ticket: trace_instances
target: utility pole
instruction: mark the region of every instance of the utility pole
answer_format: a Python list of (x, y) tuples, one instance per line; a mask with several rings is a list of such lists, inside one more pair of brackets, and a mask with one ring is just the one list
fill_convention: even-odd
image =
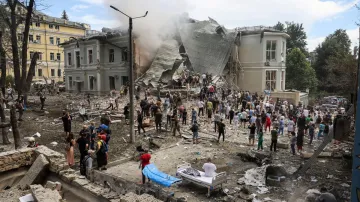
[(133, 18), (123, 12), (117, 8), (111, 5), (110, 6), (111, 8), (121, 13), (129, 18), (129, 52), (128, 50), (129, 58), (129, 84), (130, 108), (130, 142), (133, 143), (135, 142), (134, 120), (134, 79), (133, 60), (133, 48), (132, 31), (133, 25), (132, 20), (134, 19), (146, 17), (148, 13), (148, 11), (146, 11), (145, 15)]
[[(354, 101), (354, 106), (355, 118), (355, 134), (353, 152), (353, 158), (352, 173), (351, 194), (351, 202), (359, 202), (360, 198), (360, 145), (360, 91), (359, 93), (360, 87), (360, 74), (359, 76), (360, 68), (360, 51), (358, 51), (358, 63), (357, 78), (358, 82), (356, 90), (356, 104)], [(359, 28), (359, 38), (360, 36), (360, 26)], [(359, 40), (359, 46), (360, 44), (360, 38)]]

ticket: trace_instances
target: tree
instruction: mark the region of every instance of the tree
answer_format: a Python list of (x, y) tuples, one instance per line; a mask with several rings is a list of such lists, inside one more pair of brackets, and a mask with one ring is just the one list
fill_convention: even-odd
[(273, 27), (273, 28), (277, 30), (285, 32), (291, 37), (287, 39), (287, 54), (289, 54), (294, 48), (298, 48), (308, 57), (308, 53), (306, 49), (307, 41), (306, 43), (307, 36), (302, 23), (288, 22), (286, 22), (286, 28), (283, 23), (279, 22)]
[[(316, 72), (317, 76), (319, 80), (319, 89), (329, 92), (334, 92), (335, 88), (329, 84), (333, 82), (331, 79), (335, 79), (338, 70), (335, 71), (337, 68), (336, 64), (341, 64), (342, 62), (346, 62), (346, 64), (351, 64), (351, 61), (349, 61), (349, 57), (353, 57), (350, 52), (351, 41), (345, 30), (341, 29), (337, 29), (334, 33), (327, 36), (325, 40), (315, 49), (316, 57), (314, 64), (314, 68)], [(339, 83), (336, 85), (340, 85)]]
[(279, 31), (286, 32), (285, 25), (283, 23), (279, 22), (273, 27), (273, 28)]
[(61, 17), (61, 19), (69, 20), (68, 16), (65, 10), (63, 10)]
[(313, 90), (316, 88), (317, 82), (315, 70), (311, 67), (310, 63), (308, 62), (304, 53), (298, 48), (294, 48), (287, 56), (286, 61), (287, 66), (286, 81), (286, 86), (291, 89), (304, 90), (309, 89)]
[[(17, 0), (1, 0), (0, 15), (1, 21), (5, 22), (6, 30), (9, 30), (11, 46), (11, 53), (14, 72), (15, 85), (15, 89), (18, 93), (18, 97), (23, 94), (26, 100), (26, 95), (30, 88), (31, 83), (35, 69), (36, 63), (39, 56), (38, 52), (34, 53), (28, 69), (28, 43), (29, 39), (30, 23), (33, 21), (35, 0), (29, 0), (28, 4), (22, 4)], [(15, 143), (16, 150), (21, 144), (21, 140), (20, 135), (18, 130), (13, 130), (13, 134)], [(22, 45), (23, 46), (19, 47), (18, 40), (18, 32), (19, 24), (24, 24), (22, 36)], [(11, 119), (12, 125), (17, 126), (17, 122), (16, 117)], [(15, 121), (16, 123), (12, 123)]]

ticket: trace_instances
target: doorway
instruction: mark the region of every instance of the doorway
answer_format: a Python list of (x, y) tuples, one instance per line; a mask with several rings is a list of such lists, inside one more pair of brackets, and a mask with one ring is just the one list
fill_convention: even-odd
[(109, 76), (109, 80), (110, 84), (109, 82), (110, 90), (114, 90), (115, 88), (115, 77), (111, 76)]

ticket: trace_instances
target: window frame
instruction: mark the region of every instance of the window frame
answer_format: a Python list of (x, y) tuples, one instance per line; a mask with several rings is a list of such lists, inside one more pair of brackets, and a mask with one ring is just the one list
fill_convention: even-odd
[(36, 35), (36, 39), (37, 43), (41, 43), (41, 35)]
[[(266, 56), (266, 61), (277, 61), (277, 54), (276, 56), (277, 50), (277, 40), (268, 40), (266, 41), (266, 45), (265, 52), (266, 50), (265, 58)], [(270, 46), (268, 46), (268, 44), (270, 41)], [(272, 57), (273, 55), (274, 57), (274, 58)], [(268, 57), (269, 55), (269, 59)]]
[(88, 89), (90, 90), (94, 90), (95, 85), (94, 84), (95, 76), (93, 75), (89, 75), (88, 78), (89, 83), (88, 84)]
[(58, 77), (61, 77), (62, 75), (61, 69), (58, 69), (57, 73)]
[(43, 56), (42, 52), (39, 52), (39, 56), (38, 60), (42, 61), (42, 54)]
[(53, 24), (49, 24), (49, 29), (53, 29), (54, 27), (54, 25)]
[(61, 39), (57, 37), (56, 38), (56, 45), (59, 45), (61, 43)]
[[(87, 49), (87, 54), (88, 64), (93, 64), (94, 63), (93, 58), (93, 49)], [(91, 50), (91, 55), (90, 53)]]
[(68, 80), (69, 84), (68, 82), (69, 86), (70, 91), (73, 87), (73, 83), (72, 76), (68, 76)]
[(29, 42), (33, 43), (34, 39), (33, 34), (29, 34)]
[(55, 69), (51, 69), (51, 74), (50, 72), (51, 77), (55, 77)]
[(40, 27), (41, 25), (41, 23), (40, 22), (36, 22), (35, 25), (36, 27)]
[(114, 63), (115, 61), (115, 49), (109, 49), (109, 63)]
[(49, 38), (49, 43), (52, 45), (54, 45), (54, 38), (55, 37), (51, 36)]
[(57, 61), (61, 61), (61, 53), (57, 53), (56, 55), (56, 59)]
[(30, 59), (32, 59), (35, 52), (34, 51), (30, 51), (30, 53), (29, 51)]
[(60, 26), (59, 25), (55, 25), (55, 29), (59, 30), (60, 28)]
[[(271, 70), (265, 70), (265, 89), (268, 90), (272, 91), (276, 90), (277, 74), (277, 70), (273, 70), (269, 69)], [(268, 73), (269, 71), (269, 75)], [(269, 82), (269, 86), (268, 84)]]
[(75, 66), (76, 68), (80, 68), (81, 67), (81, 63), (80, 58), (81, 60), (80, 51), (81, 50), (76, 50), (75, 53)]
[(50, 61), (55, 61), (55, 54), (51, 52), (50, 53)]
[(43, 73), (41, 68), (38, 68), (38, 72), (36, 73), (38, 73), (38, 77), (44, 76), (43, 75)]
[(67, 64), (70, 66), (72, 66), (72, 56), (71, 52), (68, 52), (67, 55)]

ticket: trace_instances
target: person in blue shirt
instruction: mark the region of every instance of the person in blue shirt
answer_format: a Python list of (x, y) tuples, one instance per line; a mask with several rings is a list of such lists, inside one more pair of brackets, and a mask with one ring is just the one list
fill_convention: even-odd
[(284, 120), (282, 119), (280, 119), (279, 124), (279, 129), (278, 133), (280, 134), (280, 132), (282, 136), (284, 133)]
[(196, 117), (197, 113), (195, 109), (193, 107), (192, 109), (191, 118), (191, 122), (193, 125), (196, 121)]
[(325, 126), (324, 122), (321, 122), (319, 126), (318, 138), (319, 140), (321, 136), (322, 138), (323, 134), (324, 131), (325, 127)]

